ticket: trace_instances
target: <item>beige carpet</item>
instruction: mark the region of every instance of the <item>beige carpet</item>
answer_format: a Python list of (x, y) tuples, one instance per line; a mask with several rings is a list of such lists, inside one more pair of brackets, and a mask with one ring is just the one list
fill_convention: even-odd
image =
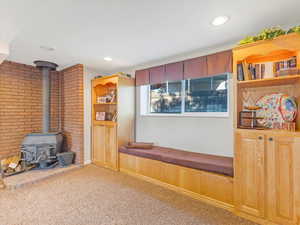
[(93, 166), (89, 166), (55, 177), (50, 178), (42, 182), (15, 190), (5, 191), (0, 191), (0, 224), (3, 225), (253, 225), (254, 223), (249, 222), (235, 216), (229, 212), (208, 205), (190, 198), (140, 180), (133, 178), (129, 176)]

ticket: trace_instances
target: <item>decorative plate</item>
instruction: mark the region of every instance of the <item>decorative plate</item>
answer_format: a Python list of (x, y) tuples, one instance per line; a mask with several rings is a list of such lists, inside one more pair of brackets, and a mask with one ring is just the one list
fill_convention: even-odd
[(297, 115), (297, 106), (296, 102), (294, 98), (287, 95), (283, 95), (281, 99), (281, 103), (280, 108), (281, 115), (284, 121), (289, 122), (293, 122), (295, 119)]
[(257, 117), (260, 117), (264, 119), (258, 119), (258, 123), (268, 128), (272, 128), (274, 123), (283, 123), (284, 121), (280, 111), (281, 100), (283, 95), (279, 93), (275, 94), (266, 95), (260, 98), (256, 103), (257, 106), (261, 107), (261, 109), (257, 110)]

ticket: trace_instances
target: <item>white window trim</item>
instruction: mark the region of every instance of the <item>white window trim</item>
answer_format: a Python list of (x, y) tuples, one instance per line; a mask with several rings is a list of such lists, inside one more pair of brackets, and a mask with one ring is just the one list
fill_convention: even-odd
[(182, 112), (180, 113), (150, 113), (150, 85), (140, 87), (140, 114), (141, 116), (150, 117), (188, 117), (219, 118), (226, 118), (230, 117), (230, 95), (231, 91), (230, 78), (230, 74), (226, 72), (227, 76), (227, 82), (228, 80), (227, 90), (227, 112), (184, 112), (185, 86), (185, 82), (182, 82)]

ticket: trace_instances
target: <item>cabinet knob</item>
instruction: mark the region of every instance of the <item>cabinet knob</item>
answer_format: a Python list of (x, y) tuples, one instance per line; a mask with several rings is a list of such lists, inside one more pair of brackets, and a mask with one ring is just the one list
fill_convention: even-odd
[(273, 141), (273, 138), (271, 137), (270, 136), (269, 141)]
[(261, 136), (259, 136), (258, 139), (261, 140), (264, 138)]

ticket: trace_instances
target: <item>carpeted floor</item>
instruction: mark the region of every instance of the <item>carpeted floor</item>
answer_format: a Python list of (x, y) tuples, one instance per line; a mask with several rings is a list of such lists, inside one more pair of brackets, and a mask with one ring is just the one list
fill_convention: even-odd
[(190, 198), (123, 174), (100, 168), (91, 165), (32, 185), (15, 190), (7, 191), (0, 191), (0, 224), (3, 225), (254, 225), (252, 223), (235, 216), (229, 212), (208, 205)]

